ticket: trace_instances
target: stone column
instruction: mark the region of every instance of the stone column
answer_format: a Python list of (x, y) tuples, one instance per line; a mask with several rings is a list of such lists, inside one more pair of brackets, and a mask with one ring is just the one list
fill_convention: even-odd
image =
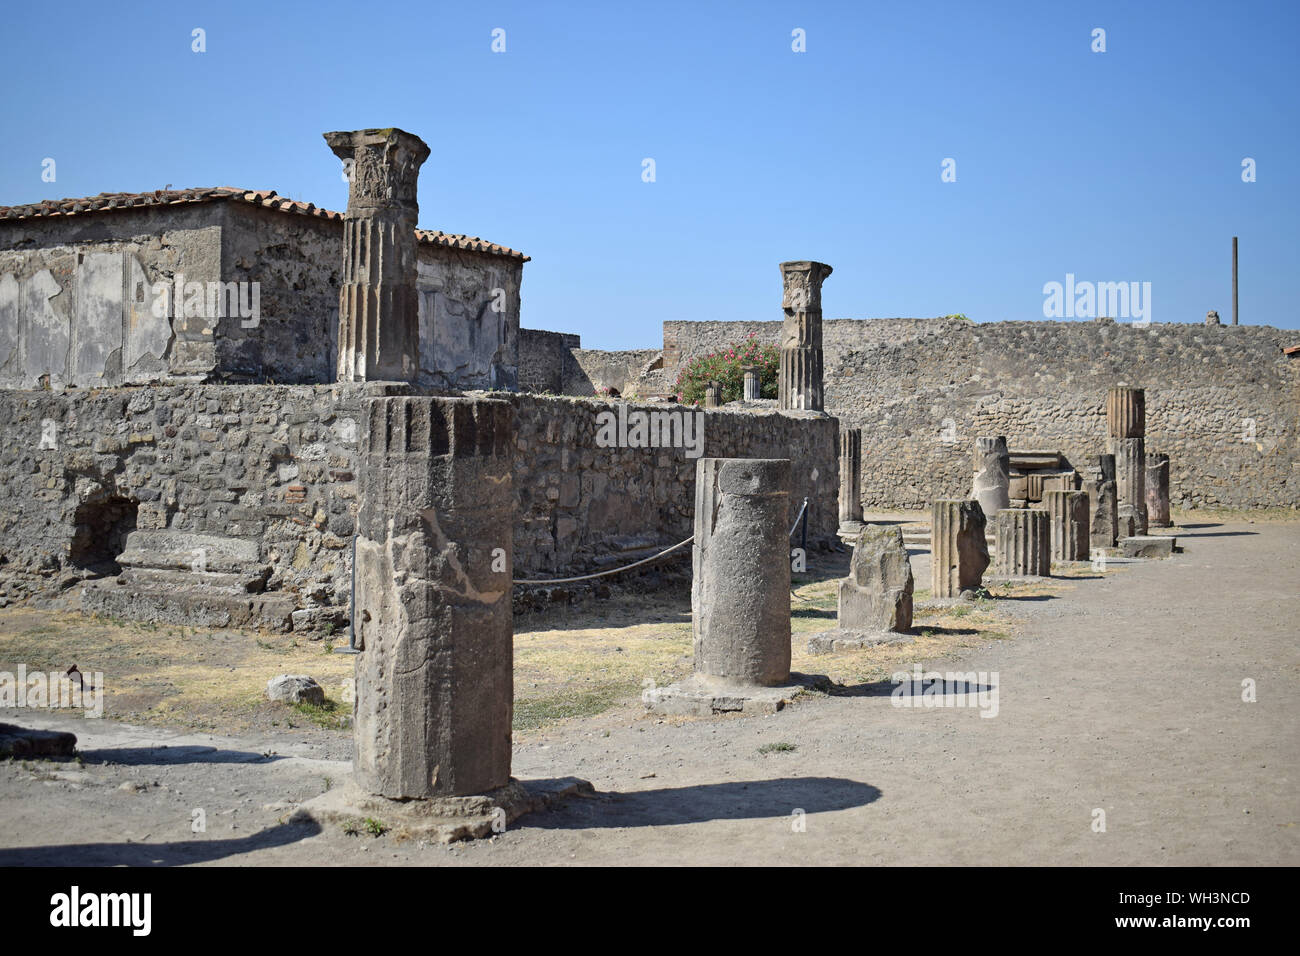
[(516, 509), (512, 492), (513, 408), (507, 402), (463, 398), (389, 397), (368, 400), (358, 478), (360, 505), (356, 551), (356, 692), (354, 730), (356, 783), (362, 791), (396, 800), (476, 795), (506, 785), (510, 780), (513, 630), (511, 609), (512, 545)]
[(721, 406), (721, 389), (717, 382), (710, 382), (705, 389), (703, 407), (708, 408), (716, 408)]
[(1112, 387), (1107, 394), (1107, 413), (1109, 450), (1115, 457), (1120, 537), (1147, 534), (1147, 511), (1144, 488), (1145, 462), (1145, 394), (1142, 388)]
[(799, 686), (826, 686), (825, 678), (808, 678), (791, 673), (789, 499), (793, 473), (790, 460), (700, 458), (696, 470), (692, 600), (695, 673), (688, 680), (662, 688), (649, 688), (642, 696), (646, 705), (661, 712), (705, 714), (731, 711), (771, 713), (781, 709)]
[(992, 520), (997, 513), (1010, 505), (1009, 449), (1005, 437), (976, 437), (974, 449), (974, 475), (972, 497), (978, 499), (987, 520)]
[(962, 592), (973, 592), (981, 586), (982, 576), (990, 563), (986, 539), (986, 518), (978, 501), (941, 499), (931, 503), (931, 549), (932, 595), (937, 598), (959, 597)]
[(783, 307), (785, 315), (780, 344), (779, 389), (779, 407), (784, 410), (824, 410), (823, 375), (821, 285), (833, 270), (828, 264), (811, 261), (793, 261), (780, 263), (783, 280)]
[(862, 522), (863, 518), (860, 490), (861, 460), (861, 429), (849, 428), (839, 430), (839, 467), (840, 473), (839, 496), (839, 522), (841, 527)]
[(743, 369), (743, 397), (745, 401), (754, 401), (760, 399), (760, 381), (759, 370), (755, 367), (747, 367)]
[(1085, 491), (1052, 490), (1045, 493), (1046, 503), (1050, 519), (1051, 556), (1053, 560), (1068, 562), (1088, 560), (1090, 541), (1089, 518), (1089, 494)]
[(1035, 508), (1031, 509), (1006, 509), (999, 513), (996, 525), (996, 571), (999, 575), (1011, 577), (1050, 576), (1050, 521), (1048, 512)]
[(1168, 527), (1173, 525), (1170, 513), (1169, 476), (1170, 460), (1169, 455), (1161, 453), (1147, 454), (1144, 481), (1149, 526)]
[(1106, 454), (1096, 457), (1091, 481), (1092, 519), (1090, 542), (1093, 548), (1107, 549), (1116, 547), (1118, 536), (1118, 521), (1115, 455)]
[(429, 147), (418, 137), (395, 128), (324, 133), (327, 144), (349, 167), (349, 196), (344, 225), (344, 263), (340, 290), (337, 381), (416, 381), (420, 370), (417, 281), (417, 180), (419, 168), (429, 155)]

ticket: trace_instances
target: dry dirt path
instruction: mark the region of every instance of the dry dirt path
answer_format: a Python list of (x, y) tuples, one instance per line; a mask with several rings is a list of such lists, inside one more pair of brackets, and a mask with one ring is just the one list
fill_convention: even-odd
[[(625, 707), (520, 738), (514, 769), (520, 779), (575, 775), (591, 780), (602, 795), (526, 819), (491, 841), (435, 847), (279, 824), (288, 803), (313, 796), (346, 770), (347, 748), (313, 739), (193, 736), (0, 709), (0, 720), (71, 729), (79, 735), (85, 764), (0, 764), (0, 864), (543, 864), (1274, 864), (1300, 864), (1300, 735), (1293, 689), (1300, 678), (1300, 523), (1238, 523), (1191, 526), (1179, 536), (1187, 551), (1171, 561), (1136, 564), (1048, 599), (1011, 602), (1025, 621), (1017, 639), (974, 648), (935, 669), (996, 673), (997, 715), (986, 719), (977, 708), (892, 707), (889, 683), (807, 701), (773, 717), (661, 723)], [(190, 833), (195, 808), (205, 810), (207, 832)], [(1256, 681), (1258, 702), (1242, 702), (1242, 681)], [(1098, 808), (1105, 811), (1105, 833), (1092, 829)], [(768, 744), (791, 744), (796, 749), (759, 753)]]

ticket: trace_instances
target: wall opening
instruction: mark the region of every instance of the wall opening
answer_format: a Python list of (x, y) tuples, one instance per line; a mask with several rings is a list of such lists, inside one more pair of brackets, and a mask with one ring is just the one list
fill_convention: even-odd
[(116, 558), (125, 550), (126, 536), (136, 528), (138, 504), (135, 500), (117, 496), (113, 496), (84, 503), (77, 508), (75, 515), (75, 528), (69, 551), (69, 561), (72, 566), (100, 575), (118, 575), (122, 570)]

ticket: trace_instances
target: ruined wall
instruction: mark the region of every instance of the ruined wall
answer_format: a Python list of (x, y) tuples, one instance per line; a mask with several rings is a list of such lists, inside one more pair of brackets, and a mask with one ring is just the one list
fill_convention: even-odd
[[(355, 472), (361, 404), (369, 384), (323, 386), (203, 385), (64, 391), (0, 391), (0, 600), (12, 600), (29, 591), (63, 590), (88, 577), (116, 573), (129, 532), (149, 532), (132, 557), (165, 586), (178, 572), (174, 556), (198, 547), (235, 564), (218, 568), (284, 599), (258, 611), (261, 624), (308, 629), (339, 623), (347, 601), (356, 501)], [(520, 508), (514, 537), (517, 576), (548, 576), (620, 563), (627, 552), (682, 539), (691, 533), (695, 461), (681, 449), (600, 448), (595, 442), (597, 413), (613, 404), (513, 394), (518, 420), (514, 492)], [(789, 457), (795, 460), (795, 506), (805, 494), (811, 498), (810, 538), (814, 542), (835, 532), (838, 473), (834, 420), (722, 411), (706, 413), (703, 455), (727, 457)], [(174, 587), (183, 593), (193, 582), (181, 576)]]
[(419, 309), (421, 371), (431, 386), (449, 388), (514, 389), (518, 387), (519, 335), (522, 265), (519, 260), (421, 243), (417, 260)]
[[(1105, 448), (1104, 396), (1108, 387), (1122, 382), (1147, 388), (1147, 451), (1171, 454), (1171, 500), (1176, 507), (1211, 505), (1235, 507), (1300, 506), (1300, 362), (1287, 359), (1280, 350), (1300, 339), (1295, 332), (1263, 326), (1220, 326), (1153, 323), (1145, 328), (1110, 321), (977, 323), (953, 319), (828, 320), (825, 324), (826, 410), (863, 430), (863, 503), (870, 508), (916, 508), (937, 497), (965, 496), (971, 488), (971, 442), (978, 435), (1006, 435), (1012, 449), (1058, 448), (1078, 467)], [(775, 342), (780, 322), (756, 323), (664, 323), (665, 355), (679, 362), (755, 333), (761, 341)]]
[[(567, 377), (563, 394), (574, 395), (595, 394), (597, 389), (608, 388), (617, 389), (619, 394), (629, 396), (640, 394), (645, 374), (658, 366), (661, 351), (654, 349), (646, 350), (610, 351), (583, 349), (575, 349), (571, 354), (581, 375)], [(585, 386), (587, 391), (580, 390)]]
[[(580, 372), (576, 367), (571, 350), (580, 348), (580, 336), (572, 334), (520, 328), (519, 333), (519, 343), (518, 386), (521, 391), (540, 393), (565, 394), (565, 381)], [(588, 391), (582, 394), (592, 394)]]
[(100, 215), (69, 216), (0, 221), (0, 388), (34, 388), (46, 379), (50, 387), (100, 387), (209, 374), (216, 362), (212, 335), (203, 333), (208, 324), (203, 318), (167, 318), (175, 312), (169, 300), (156, 308), (155, 283), (171, 284), (179, 274), (188, 282), (209, 282), (221, 278), (221, 226), (211, 210), (195, 205), (120, 210)]

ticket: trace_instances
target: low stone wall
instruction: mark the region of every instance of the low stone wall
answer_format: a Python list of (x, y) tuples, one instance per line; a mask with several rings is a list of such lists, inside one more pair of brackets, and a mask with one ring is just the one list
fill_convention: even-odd
[[(323, 386), (173, 386), (64, 391), (0, 391), (0, 600), (72, 587), (83, 579), (122, 572), (158, 589), (150, 608), (165, 600), (167, 587), (188, 588), (192, 550), (221, 589), (199, 618), (206, 623), (255, 623), (307, 629), (342, 623), (350, 582), (350, 541), (355, 528), (357, 460), (362, 401), (372, 384)], [(619, 409), (616, 403), (492, 392), (517, 408), (515, 569), (517, 578), (558, 576), (616, 565), (691, 534), (695, 462), (683, 448), (600, 447), (598, 414)], [(834, 419), (656, 405), (628, 409), (704, 415), (703, 455), (714, 457), (789, 457), (795, 461), (795, 501), (810, 497), (810, 542), (830, 541), (836, 526), (838, 473)]]
[(526, 392), (560, 394), (565, 393), (565, 380), (574, 374), (576, 367), (571, 350), (581, 347), (579, 335), (521, 328), (519, 332), (519, 348), (518, 381), (519, 389)]

